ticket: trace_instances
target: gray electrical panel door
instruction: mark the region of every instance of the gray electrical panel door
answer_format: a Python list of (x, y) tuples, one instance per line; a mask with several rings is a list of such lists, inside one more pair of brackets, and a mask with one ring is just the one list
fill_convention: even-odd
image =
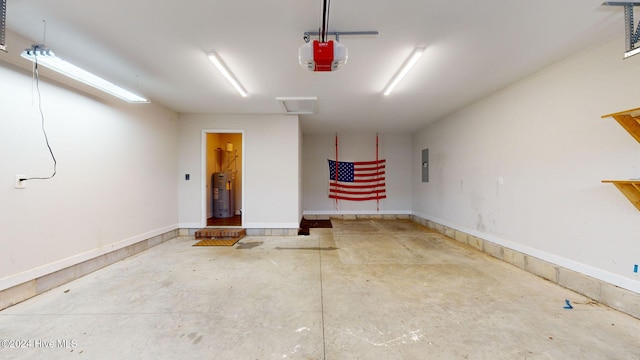
[(423, 149), (422, 152), (422, 160), (421, 164), (422, 172), (422, 182), (429, 182), (429, 149)]

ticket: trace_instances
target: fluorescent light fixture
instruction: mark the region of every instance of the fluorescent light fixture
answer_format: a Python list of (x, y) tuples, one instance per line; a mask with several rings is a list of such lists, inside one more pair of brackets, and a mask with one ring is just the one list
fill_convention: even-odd
[(394, 76), (384, 90), (384, 95), (388, 96), (398, 84), (406, 75), (409, 71), (415, 64), (422, 55), (425, 49), (426, 48), (416, 48), (400, 69)]
[(148, 103), (148, 100), (95, 75), (57, 57), (52, 51), (40, 45), (33, 45), (31, 48), (24, 50), (20, 56), (35, 63), (46, 67), (70, 78), (81, 82), (126, 101), (132, 103)]
[(223, 75), (233, 86), (240, 94), (243, 97), (247, 97), (248, 95), (247, 91), (243, 87), (222, 61), (219, 57), (215, 52), (211, 52), (207, 54), (207, 55), (210, 60), (217, 68)]
[(624, 53), (624, 57), (623, 58), (625, 59), (629, 57), (633, 56), (639, 53), (640, 53), (640, 47), (639, 47), (632, 50), (628, 51)]

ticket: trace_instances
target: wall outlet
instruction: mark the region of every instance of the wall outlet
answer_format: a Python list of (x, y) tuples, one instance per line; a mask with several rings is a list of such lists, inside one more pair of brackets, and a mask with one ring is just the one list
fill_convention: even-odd
[(28, 177), (25, 175), (16, 175), (15, 178), (15, 183), (14, 187), (17, 189), (25, 189), (26, 187), (26, 181), (22, 181), (19, 179), (24, 179)]

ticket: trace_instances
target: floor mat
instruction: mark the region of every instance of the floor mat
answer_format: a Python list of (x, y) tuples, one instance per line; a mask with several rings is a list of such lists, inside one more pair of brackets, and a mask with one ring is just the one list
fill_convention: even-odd
[(303, 218), (300, 224), (298, 235), (309, 235), (309, 229), (312, 228), (332, 228), (331, 220), (308, 220)]
[(192, 246), (232, 246), (236, 244), (241, 238), (234, 238), (230, 239), (206, 239), (202, 240)]
[(205, 228), (195, 232), (195, 238), (200, 241), (192, 246), (234, 246), (238, 241), (244, 237), (246, 233), (245, 229), (223, 229)]

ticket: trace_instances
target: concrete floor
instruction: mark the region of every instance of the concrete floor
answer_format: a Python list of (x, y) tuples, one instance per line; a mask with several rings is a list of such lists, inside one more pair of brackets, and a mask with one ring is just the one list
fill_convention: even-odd
[[(334, 229), (312, 229), (311, 236), (271, 237), (246, 237), (233, 247), (192, 247), (193, 237), (180, 237), (0, 312), (0, 337), (3, 345), (18, 345), (22, 348), (0, 348), (1, 359), (329, 359), (640, 359), (640, 320), (611, 309), (445, 237), (409, 221), (360, 220), (356, 221), (334, 221)], [(564, 309), (565, 299), (570, 299), (573, 310)]]

